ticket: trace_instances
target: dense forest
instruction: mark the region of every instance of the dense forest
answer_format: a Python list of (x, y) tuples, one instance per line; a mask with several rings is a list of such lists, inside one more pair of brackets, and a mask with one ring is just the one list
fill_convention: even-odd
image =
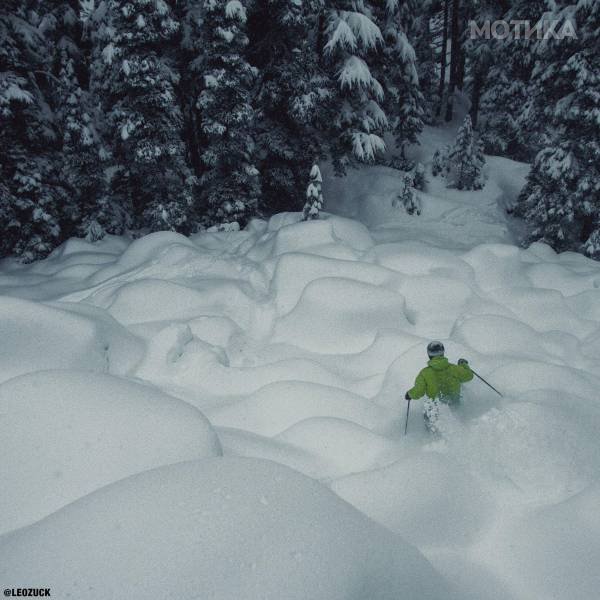
[[(243, 227), (252, 217), (305, 207), (307, 184), (313, 208), (305, 208), (307, 219), (322, 202), (317, 161), (331, 160), (338, 174), (364, 163), (388, 164), (406, 171), (414, 167), (405, 157), (405, 147), (415, 143), (424, 125), (452, 120), (458, 91), (470, 98), (470, 122), (485, 152), (532, 163), (530, 175), (513, 211), (528, 224), (527, 243), (542, 239), (558, 250), (575, 250), (600, 259), (600, 1), (586, 0), (3, 0), (0, 7), (0, 256), (17, 255), (27, 262), (44, 256), (71, 235), (93, 240), (130, 231), (174, 230), (187, 234), (206, 228)], [(533, 24), (571, 22), (577, 35), (472, 36), (469, 23), (526, 20)], [(396, 140), (396, 157), (385, 151), (384, 137)]]

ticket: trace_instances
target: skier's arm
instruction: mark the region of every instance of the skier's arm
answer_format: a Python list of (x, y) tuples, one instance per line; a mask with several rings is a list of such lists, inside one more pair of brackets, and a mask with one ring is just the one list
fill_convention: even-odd
[(418, 399), (424, 396), (426, 392), (426, 383), (425, 379), (422, 370), (417, 377), (415, 381), (415, 386), (406, 393), (413, 399)]
[(470, 367), (466, 361), (463, 362), (459, 361), (461, 363), (457, 365), (452, 365), (454, 373), (457, 378), (462, 383), (470, 381), (473, 379), (474, 375)]

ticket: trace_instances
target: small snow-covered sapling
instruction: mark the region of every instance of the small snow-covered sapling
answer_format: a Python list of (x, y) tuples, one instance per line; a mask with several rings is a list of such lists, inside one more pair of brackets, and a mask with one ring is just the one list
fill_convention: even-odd
[(322, 183), (322, 178), (320, 170), (317, 164), (314, 164), (311, 169), (309, 183), (307, 187), (306, 196), (307, 199), (303, 209), (303, 221), (309, 220), (318, 219), (319, 213), (323, 206)]

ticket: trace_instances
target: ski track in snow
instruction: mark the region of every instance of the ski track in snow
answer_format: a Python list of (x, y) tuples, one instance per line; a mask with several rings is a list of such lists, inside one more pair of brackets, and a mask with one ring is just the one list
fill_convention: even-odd
[[(408, 542), (418, 548), (462, 599), (596, 598), (600, 552), (598, 432), (600, 428), (600, 265), (573, 253), (558, 255), (543, 244), (520, 250), (499, 207), (524, 166), (497, 158), (490, 181), (482, 192), (457, 193), (430, 176), (421, 218), (406, 216), (390, 205), (401, 176), (390, 168), (371, 167), (339, 180), (325, 177), (324, 194), (329, 214), (319, 221), (300, 223), (298, 214), (281, 214), (239, 232), (198, 234), (189, 239), (174, 233), (156, 233), (133, 242), (113, 236), (94, 244), (71, 239), (44, 261), (28, 266), (1, 262), (0, 430), (4, 447), (0, 477), (9, 491), (0, 502), (0, 533), (41, 521), (0, 538), (0, 565), (7, 556), (20, 575), (50, 573), (51, 558), (36, 567), (27, 553), (41, 540), (54, 539), (80, 519), (98, 518), (97, 528), (114, 527), (101, 502), (124, 502), (126, 519), (130, 494), (159, 486), (161, 479), (134, 475), (155, 467), (187, 497), (191, 492), (171, 465), (182, 460), (235, 461), (234, 457), (271, 460), (310, 476), (398, 537), (382, 538), (382, 548)], [(433, 438), (424, 430), (420, 401), (412, 401), (408, 435), (404, 438), (405, 393), (426, 361), (425, 347), (430, 338), (441, 338), (452, 361), (466, 355), (475, 369), (506, 394), (501, 399), (476, 379), (466, 386), (463, 405), (454, 413), (442, 410), (440, 436)], [(261, 581), (277, 598), (302, 598), (303, 583), (291, 582), (288, 595), (281, 592), (301, 553), (280, 565), (281, 581), (264, 564), (248, 563), (229, 588), (222, 556), (215, 574), (226, 582), (207, 586), (215, 598), (261, 598)], [(363, 582), (364, 597), (338, 587), (348, 574), (335, 562), (329, 598), (447, 598), (451, 587), (419, 588), (431, 574), (415, 554), (414, 587), (401, 590), (391, 576), (381, 577), (377, 590)], [(264, 463), (225, 463), (225, 489), (245, 472)], [(208, 477), (217, 486), (219, 470), (189, 467), (184, 477)], [(297, 512), (263, 523), (267, 529), (295, 521)], [(231, 519), (247, 520), (249, 509), (236, 504)], [(194, 527), (179, 514), (168, 517), (185, 530)], [(54, 586), (66, 586), (71, 574), (55, 575)], [(132, 575), (119, 572), (105, 580), (126, 581)], [(38, 484), (35, 502), (21, 501)], [(305, 483), (289, 480), (302, 498)], [(186, 568), (177, 562), (177, 578), (185, 580)], [(16, 583), (47, 584), (36, 576)], [(27, 439), (26, 431), (39, 431), (36, 443)], [(63, 551), (76, 562), (78, 554), (69, 547)], [(122, 489), (105, 485), (123, 478)], [(259, 510), (267, 510), (268, 500), (261, 496)], [(344, 560), (365, 561), (356, 552)], [(260, 527), (241, 531), (262, 536)], [(197, 597), (183, 589), (178, 598)], [(314, 589), (304, 598), (322, 598)], [(219, 509), (207, 500), (207, 513)], [(86, 597), (104, 597), (100, 589)]]

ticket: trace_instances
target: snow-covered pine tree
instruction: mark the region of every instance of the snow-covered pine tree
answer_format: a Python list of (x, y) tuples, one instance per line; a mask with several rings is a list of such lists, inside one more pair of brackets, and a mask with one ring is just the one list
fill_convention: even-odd
[(199, 177), (202, 170), (202, 162), (200, 157), (202, 150), (202, 144), (200, 138), (200, 115), (196, 103), (203, 86), (201, 70), (204, 51), (203, 24), (204, 0), (183, 0), (177, 3), (180, 25), (180, 43), (177, 54), (180, 77), (180, 94), (184, 124), (184, 139), (189, 157), (192, 170)]
[(51, 59), (51, 73), (54, 83), (50, 94), (56, 122), (62, 141), (59, 177), (69, 194), (70, 208), (67, 214), (75, 233), (91, 240), (97, 240), (106, 233), (121, 233), (128, 215), (122, 215), (108, 198), (102, 160), (102, 149), (96, 126), (97, 110), (90, 95), (81, 83), (87, 79), (87, 68), (82, 25), (85, 21), (86, 13), (83, 20), (78, 16), (79, 4), (76, 0), (57, 2), (45, 1), (48, 10), (43, 21), (44, 34), (48, 40)]
[[(18, 132), (19, 119), (25, 108), (34, 103), (34, 96), (28, 78), (28, 71), (22, 41), (19, 37), (16, 30), (24, 16), (17, 11), (18, 3), (14, 0), (0, 6), (0, 77), (0, 145), (3, 150), (0, 154), (0, 226), (3, 232), (0, 241), (0, 256), (6, 256), (12, 252), (19, 237), (20, 223), (17, 207), (18, 200), (15, 194), (14, 176), (18, 164), (23, 158), (23, 140), (19, 140), (14, 134)], [(17, 151), (17, 145), (21, 146)]]
[(460, 67), (463, 63), (463, 29), (466, 22), (464, 18), (464, 0), (450, 0), (448, 8), (449, 12), (448, 19), (448, 36), (450, 43), (449, 76), (448, 89), (445, 95), (446, 102), (445, 121), (450, 122), (453, 117), (455, 94), (457, 87), (462, 89), (461, 79), (460, 75), (461, 71)]
[(44, 17), (17, 0), (5, 0), (0, 7), (0, 130), (0, 181), (0, 226), (1, 230), (0, 255), (16, 254), (26, 261), (32, 261), (49, 253), (69, 232), (64, 226), (64, 215), (69, 212), (69, 199), (57, 176), (58, 154), (58, 137), (50, 104), (47, 95), (52, 82), (48, 76), (50, 66), (48, 62), (49, 51), (42, 25)]
[(62, 180), (77, 200), (76, 225), (77, 234), (91, 241), (101, 239), (106, 233), (121, 235), (131, 224), (131, 215), (110, 197), (104, 167), (107, 157), (96, 127), (99, 120), (97, 109), (87, 91), (82, 90), (77, 80), (66, 75), (71, 68), (69, 63), (63, 66), (62, 79), (65, 86), (71, 78), (70, 92), (65, 100), (63, 115), (63, 167), (61, 171)]
[(401, 204), (409, 215), (420, 215), (421, 211), (421, 204), (413, 186), (415, 185), (413, 173), (406, 173), (402, 179), (400, 191), (392, 203), (394, 207)]
[[(531, 161), (539, 150), (544, 120), (541, 116), (539, 106), (531, 92), (531, 79), (536, 60), (535, 51), (535, 36), (531, 38), (526, 37), (524, 26), (520, 25), (518, 37), (512, 33), (505, 39), (481, 40), (475, 45), (479, 50), (485, 77), (485, 84), (481, 91), (478, 125), (486, 153), (504, 155), (518, 160)], [(511, 8), (500, 17), (506, 21), (536, 23), (545, 11), (547, 4), (545, 0), (513, 0)]]
[(534, 162), (526, 184), (520, 195), (515, 210), (515, 214), (524, 218), (529, 228), (527, 242), (545, 241), (558, 251), (574, 249), (578, 246), (581, 223), (576, 216), (578, 211), (573, 194), (573, 188), (577, 185), (573, 163), (576, 157), (560, 148), (546, 148), (538, 153)]
[(449, 168), (453, 183), (459, 190), (472, 190), (481, 189), (484, 185), (483, 175), (482, 170), (485, 163), (481, 142), (476, 139), (473, 131), (471, 117), (467, 115), (458, 132), (456, 141), (449, 154)]
[[(473, 127), (477, 129), (481, 102), (481, 96), (486, 87), (488, 74), (495, 61), (495, 40), (490, 40), (483, 36), (470, 36), (468, 30), (464, 33), (463, 50), (463, 55), (465, 62), (466, 80), (471, 102), (470, 111)], [(470, 19), (474, 19), (476, 23), (494, 22), (502, 17), (503, 3), (492, 0), (472, 0), (468, 3), (465, 16)]]
[(249, 45), (247, 55), (249, 61), (260, 73), (255, 101), (257, 116), (255, 125), (258, 157), (257, 165), (261, 174), (262, 190), (262, 208), (268, 212), (302, 209), (304, 201), (303, 190), (306, 174), (315, 159), (315, 151), (319, 158), (324, 158), (325, 139), (323, 135), (333, 118), (331, 112), (335, 90), (331, 80), (320, 71), (318, 63), (317, 40), (320, 0), (308, 0), (301, 3), (294, 0), (254, 0), (248, 18)]
[[(411, 34), (409, 38), (414, 48), (416, 56), (415, 64), (418, 72), (419, 87), (423, 96), (423, 121), (431, 124), (435, 122), (436, 113), (441, 105), (440, 91), (439, 77), (439, 66), (441, 59), (444, 36), (444, 12), (440, 5), (439, 0), (422, 0), (414, 3), (415, 16)], [(404, 3), (410, 6), (411, 3)]]
[(389, 126), (395, 137), (396, 145), (400, 150), (400, 154), (404, 158), (406, 146), (416, 143), (418, 134), (422, 131), (425, 101), (419, 87), (419, 81), (416, 65), (416, 54), (405, 32), (412, 17), (410, 4), (399, 0), (386, 0), (385, 5), (377, 11), (383, 34), (382, 51), (374, 61), (376, 65), (374, 71), (384, 87), (384, 97), (381, 103), (389, 122)]
[(449, 157), (451, 149), (450, 146), (446, 146), (441, 149), (436, 149), (432, 158), (432, 168), (431, 166), (433, 176), (439, 176), (437, 175), (445, 176), (448, 171), (449, 161)]
[(418, 162), (415, 166), (412, 172), (413, 178), (413, 185), (415, 189), (423, 191), (427, 183), (425, 172), (425, 168), (422, 162)]
[(325, 36), (327, 41), (323, 46), (325, 63), (331, 76), (337, 78), (337, 113), (333, 121), (332, 140), (330, 148), (336, 171), (343, 172), (346, 166), (353, 164), (357, 160), (361, 162), (373, 162), (385, 149), (383, 135), (388, 125), (388, 119), (381, 105), (384, 99), (383, 87), (371, 70), (370, 66), (383, 44), (383, 37), (380, 29), (374, 21), (374, 14), (369, 2), (362, 0), (358, 2), (350, 0), (326, 0)]
[(306, 202), (303, 209), (303, 220), (311, 220), (318, 219), (323, 206), (322, 183), (322, 176), (319, 168), (317, 164), (314, 164), (311, 169), (309, 177), (309, 183), (306, 192)]
[(112, 156), (108, 171), (111, 175), (110, 192), (114, 201), (127, 213), (132, 213), (135, 226), (158, 230), (173, 230), (188, 232), (194, 229), (196, 218), (194, 199), (195, 181), (188, 164), (182, 131), (183, 119), (177, 96), (178, 77), (173, 56), (179, 24), (174, 17), (170, 0), (102, 0), (91, 17), (90, 28), (93, 32), (93, 63), (91, 69), (91, 91), (100, 99), (106, 117), (104, 135)]
[(573, 24), (578, 37), (549, 38), (538, 42), (536, 49), (537, 63), (532, 75), (532, 93), (545, 108), (543, 114), (548, 124), (546, 145), (537, 155), (525, 187), (520, 196), (516, 212), (524, 217), (530, 228), (528, 241), (543, 240), (552, 245), (557, 251), (570, 250), (582, 251), (592, 258), (600, 259), (600, 120), (600, 77), (597, 60), (600, 55), (600, 5), (596, 2), (579, 2), (575, 4), (564, 1), (555, 3), (554, 8), (545, 18)]
[(243, 225), (256, 213), (261, 193), (259, 173), (255, 160), (256, 145), (254, 137), (255, 111), (252, 105), (251, 93), (256, 82), (257, 72), (246, 60), (245, 55), (248, 39), (246, 31), (247, 21), (247, 1), (233, 0), (222, 2), (215, 0), (205, 0), (202, 27), (204, 53), (198, 60), (198, 71), (202, 78), (203, 87), (196, 104), (200, 117), (200, 136), (203, 147), (201, 156), (202, 166), (201, 184), (207, 225), (235, 222)]

